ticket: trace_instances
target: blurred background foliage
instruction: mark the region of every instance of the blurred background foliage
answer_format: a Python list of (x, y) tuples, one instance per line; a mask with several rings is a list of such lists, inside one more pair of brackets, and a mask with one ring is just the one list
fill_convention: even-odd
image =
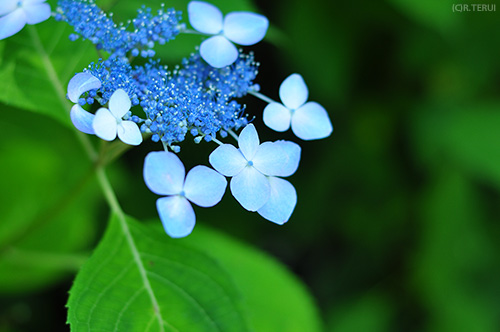
[[(225, 11), (255, 9), (269, 17), (272, 24), (267, 41), (254, 48), (257, 60), (262, 63), (257, 81), (265, 94), (277, 100), (279, 83), (293, 72), (301, 73), (309, 87), (311, 100), (318, 101), (329, 111), (335, 130), (330, 138), (315, 142), (301, 142), (303, 153), (300, 169), (291, 179), (300, 197), (295, 211), (288, 224), (280, 227), (242, 209), (228, 194), (215, 209), (197, 209), (198, 223), (210, 226), (256, 246), (281, 260), (306, 284), (319, 306), (326, 332), (376, 331), (483, 332), (500, 331), (500, 47), (500, 5), (495, 12), (452, 12), (453, 1), (364, 0), (355, 2), (311, 0), (267, 1), (219, 1), (212, 2)], [(66, 330), (64, 304), (80, 259), (89, 253), (100, 238), (109, 213), (92, 178), (83, 187), (79, 182), (92, 169), (70, 131), (59, 122), (18, 109), (25, 101), (3, 105), (0, 121), (1, 180), (0, 267), (0, 331)], [(109, 171), (125, 212), (141, 220), (156, 218), (155, 196), (146, 189), (141, 176), (144, 156), (157, 145), (150, 144), (127, 152)], [(199, 40), (192, 36), (180, 36), (178, 41), (158, 50), (170, 64), (189, 53)], [(212, 145), (184, 142), (180, 156), (188, 168), (200, 163), (205, 164)], [(248, 113), (256, 116), (262, 140), (295, 139), (289, 132), (279, 136), (261, 125), (262, 101), (246, 99)], [(118, 20), (130, 18), (142, 1), (120, 1), (114, 8), (111, 0), (97, 2), (111, 6)], [(8, 65), (16, 50), (1, 42), (0, 78), (9, 75)], [(71, 257), (60, 255), (48, 257), (36, 249), (41, 246), (49, 252), (71, 253)], [(185, 9), (186, 1), (169, 1), (166, 5)], [(63, 210), (57, 208), (62, 199), (68, 201)], [(75, 187), (78, 194), (68, 197)], [(39, 27), (43, 35), (46, 22)]]

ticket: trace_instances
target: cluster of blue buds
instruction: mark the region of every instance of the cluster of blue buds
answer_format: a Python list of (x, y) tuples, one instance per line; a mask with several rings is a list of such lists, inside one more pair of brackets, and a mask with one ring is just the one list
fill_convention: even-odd
[[(196, 218), (191, 203), (203, 207), (215, 206), (222, 198), (227, 186), (226, 178), (230, 178), (230, 192), (245, 210), (254, 212), (279, 225), (288, 221), (297, 203), (297, 194), (292, 184), (283, 178), (294, 174), (298, 167), (301, 155), (301, 146), (291, 141), (260, 142), (256, 128), (237, 99), (247, 95), (252, 95), (268, 103), (263, 112), (263, 120), (266, 126), (280, 133), (291, 128), (296, 136), (303, 140), (321, 139), (330, 135), (333, 129), (326, 110), (317, 102), (308, 102), (308, 89), (300, 74), (293, 74), (284, 80), (279, 89), (280, 102), (274, 101), (259, 92), (259, 85), (255, 83), (259, 69), (252, 53), (245, 54), (234, 45), (249, 46), (263, 40), (269, 25), (267, 18), (258, 14), (246, 12), (233, 12), (224, 16), (218, 8), (206, 2), (190, 1), (187, 10), (192, 31), (182, 21), (181, 12), (163, 7), (155, 13), (143, 6), (132, 21), (118, 25), (91, 0), (60, 0), (54, 17), (73, 26), (75, 31), (69, 38), (74, 41), (81, 37), (92, 42), (107, 57), (89, 65), (71, 79), (68, 85), (67, 98), (74, 103), (70, 113), (71, 120), (78, 130), (108, 141), (119, 139), (128, 145), (140, 145), (146, 137), (162, 144), (162, 151), (150, 152), (145, 159), (143, 176), (148, 189), (162, 197), (157, 200), (157, 210), (166, 232), (172, 237), (185, 237), (193, 231)], [(16, 34), (26, 24), (34, 24), (49, 18), (51, 8), (42, 0), (3, 0), (0, 4), (0, 39)], [(155, 58), (154, 45), (165, 43), (183, 33), (197, 33), (206, 36), (199, 48), (171, 71)], [(219, 145), (208, 158), (213, 169), (205, 166), (196, 166), (186, 173), (184, 166), (176, 154), (187, 135), (197, 142), (214, 142)], [(236, 145), (220, 142), (224, 139), (235, 139)], [(147, 59), (138, 64), (133, 60), (139, 56)]]

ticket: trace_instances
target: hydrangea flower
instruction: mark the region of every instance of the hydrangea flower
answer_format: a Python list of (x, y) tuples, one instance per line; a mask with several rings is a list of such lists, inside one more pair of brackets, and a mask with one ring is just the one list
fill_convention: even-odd
[(104, 12), (96, 5), (94, 0), (59, 0), (55, 20), (65, 21), (75, 28), (76, 34), (69, 35), (72, 41), (79, 39), (79, 35), (95, 44), (97, 49), (101, 49), (110, 53), (110, 58), (125, 56), (129, 51), (132, 56), (152, 57), (156, 54), (153, 48), (156, 43), (163, 44), (172, 39), (179, 33), (181, 14), (172, 9), (165, 9), (163, 4), (155, 16), (151, 9), (144, 6), (138, 10), (137, 16), (130, 23), (132, 29), (127, 29), (128, 24), (117, 24), (112, 20), (113, 16)]
[(100, 108), (96, 113), (92, 123), (95, 134), (103, 140), (112, 141), (118, 136), (120, 140), (127, 144), (134, 145), (139, 145), (142, 141), (142, 135), (138, 126), (135, 122), (127, 120), (122, 120), (123, 116), (127, 114), (131, 107), (131, 102), (127, 93), (122, 89), (118, 89), (111, 95), (109, 102), (109, 109), (105, 108)]
[(333, 130), (331, 122), (325, 109), (319, 104), (315, 102), (306, 102), (308, 98), (308, 89), (301, 75), (297, 74), (292, 74), (281, 83), (279, 90), (279, 94), (283, 105), (275, 102), (268, 104), (264, 110), (263, 117), (264, 122), (269, 128), (280, 132), (288, 130), (291, 126), (293, 131), (296, 136), (304, 140), (311, 140), (324, 138), (329, 136)]
[(45, 3), (46, 0), (0, 0), (0, 40), (12, 36), (18, 32), (27, 24), (37, 24), (46, 20), (51, 16), (51, 10), (49, 4)]
[(76, 104), (71, 108), (70, 116), (72, 121), (76, 128), (81, 131), (88, 134), (95, 134), (92, 124), (95, 116), (82, 108), (79, 103), (81, 95), (86, 92), (92, 90), (101, 88), (101, 81), (90, 73), (77, 73), (70, 81), (68, 85), (68, 92), (67, 96), (69, 100)]
[(258, 14), (247, 12), (231, 12), (224, 17), (219, 9), (213, 5), (205, 2), (197, 1), (191, 1), (188, 5), (188, 13), (190, 23), (194, 29), (202, 33), (208, 34), (213, 36), (202, 42), (200, 46), (200, 53), (203, 59), (209, 63), (212, 67), (221, 68), (230, 65), (238, 58), (238, 50), (232, 42), (237, 44), (246, 46), (255, 44), (263, 39), (267, 31), (269, 23), (266, 17)]
[(226, 179), (221, 175), (215, 171), (205, 166), (197, 166), (190, 170), (185, 177), (185, 167), (180, 160), (174, 153), (163, 151), (161, 152), (152, 152), (147, 155), (145, 159), (144, 170), (144, 176), (145, 182), (149, 189), (156, 194), (166, 196), (158, 199), (156, 203), (158, 212), (163, 225), (167, 234), (174, 238), (185, 237), (191, 233), (195, 225), (195, 213), (189, 201), (201, 207), (210, 207), (216, 205), (221, 199), (225, 191), (227, 184)]
[(283, 141), (274, 142), (265, 142), (260, 144), (257, 132), (253, 124), (249, 124), (241, 132), (238, 139), (239, 149), (229, 144), (223, 144), (211, 153), (209, 159), (211, 164), (217, 171), (226, 176), (231, 177), (230, 188), (235, 199), (246, 209), (250, 211), (256, 211), (264, 217), (274, 222), (281, 224), (288, 220), (296, 203), (296, 193), (292, 185), (287, 181), (275, 176), (290, 176), (296, 171), (300, 158), (300, 148), (296, 143)]
[(271, 190), (268, 202), (257, 211), (264, 218), (280, 225), (288, 221), (294, 209), (297, 202), (297, 195), (294, 186), (289, 182), (283, 179), (276, 177), (268, 177)]

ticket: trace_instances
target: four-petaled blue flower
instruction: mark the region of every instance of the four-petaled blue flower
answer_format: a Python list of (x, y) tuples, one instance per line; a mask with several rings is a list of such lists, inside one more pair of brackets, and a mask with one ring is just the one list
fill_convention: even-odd
[(67, 96), (69, 100), (76, 104), (71, 108), (70, 116), (72, 121), (76, 128), (81, 131), (88, 134), (95, 134), (92, 124), (95, 115), (86, 111), (78, 104), (81, 95), (86, 92), (95, 89), (99, 89), (101, 86), (101, 81), (90, 73), (77, 73), (70, 81), (68, 85), (68, 91)]
[(239, 149), (229, 144), (223, 144), (211, 153), (209, 159), (211, 164), (217, 171), (226, 176), (231, 177), (230, 188), (235, 199), (246, 209), (250, 211), (256, 211), (265, 218), (281, 225), (288, 220), (296, 204), (297, 197), (294, 187), (287, 181), (275, 176), (290, 176), (296, 171), (300, 158), (300, 147), (295, 143), (286, 141), (268, 142), (260, 144), (257, 132), (253, 124), (249, 124), (241, 132), (238, 139)]
[(37, 24), (46, 20), (51, 16), (51, 12), (49, 4), (45, 3), (46, 0), (0, 0), (0, 40), (12, 36), (18, 32), (27, 24)]
[(235, 62), (238, 57), (238, 51), (231, 41), (237, 44), (246, 46), (255, 44), (263, 39), (267, 31), (269, 23), (266, 17), (258, 14), (247, 12), (231, 12), (224, 17), (218, 8), (208, 3), (199, 1), (191, 1), (188, 5), (188, 10), (189, 20), (194, 29), (200, 32), (211, 35), (215, 35), (202, 42), (200, 46), (200, 53), (203, 59), (213, 67), (220, 68), (227, 66)]
[(304, 140), (311, 140), (324, 138), (329, 136), (333, 130), (333, 128), (327, 112), (321, 105), (315, 102), (306, 102), (308, 98), (308, 89), (301, 75), (297, 74), (292, 74), (281, 83), (279, 90), (280, 98), (283, 104), (273, 102), (266, 106), (264, 110), (263, 117), (264, 123), (270, 128), (280, 132), (288, 130), (291, 125), (293, 133), (298, 137)]
[(185, 237), (191, 233), (195, 225), (195, 213), (189, 201), (201, 207), (210, 207), (216, 205), (221, 199), (225, 191), (227, 184), (226, 179), (221, 175), (215, 171), (205, 166), (197, 166), (190, 170), (185, 177), (185, 167), (180, 160), (174, 153), (162, 151), (163, 152), (151, 152), (146, 157), (144, 167), (144, 176), (145, 182), (149, 189), (156, 194), (167, 196), (158, 199), (156, 204), (159, 215), (167, 234), (174, 238)]
[(115, 140), (117, 134), (120, 140), (127, 144), (134, 145), (139, 145), (142, 141), (142, 135), (138, 126), (135, 122), (127, 120), (122, 120), (123, 116), (127, 114), (131, 107), (131, 101), (127, 93), (122, 89), (117, 89), (110, 98), (109, 103), (109, 109), (105, 108), (100, 108), (96, 113), (92, 123), (92, 126), (96, 135), (102, 139), (109, 141)]
[[(189, 20), (195, 30), (211, 36), (200, 44), (200, 53), (183, 61), (183, 67), (172, 74), (156, 62), (133, 68), (124, 56), (131, 48), (133, 54), (138, 52), (137, 43), (142, 44), (148, 53), (160, 35), (160, 25), (165, 28), (164, 39), (184, 29), (177, 24), (178, 15), (173, 10), (171, 20), (159, 10), (159, 21), (153, 31), (142, 24), (146, 21), (156, 19), (146, 10), (134, 23), (140, 25), (147, 34), (125, 48), (121, 42), (128, 43), (129, 37), (116, 44), (112, 42), (116, 36), (105, 34), (110, 23), (119, 35), (120, 29), (92, 2), (73, 8), (71, 0), (64, 0), (64, 14), (58, 8), (59, 17), (73, 24), (77, 32), (112, 53), (108, 59), (91, 66), (87, 72), (75, 75), (68, 84), (68, 98), (75, 104), (71, 110), (71, 119), (76, 128), (85, 133), (92, 134), (110, 142), (118, 136), (125, 144), (137, 145), (142, 142), (142, 135), (137, 123), (142, 123), (143, 132), (153, 133), (152, 139), (172, 147), (171, 142), (181, 142), (188, 131), (197, 139), (205, 138), (209, 142), (219, 131), (223, 138), (229, 129), (238, 129), (248, 123), (241, 106), (232, 99), (259, 89), (252, 83), (258, 70), (252, 56), (241, 55), (234, 44), (252, 45), (263, 39), (269, 26), (267, 18), (258, 14), (246, 12), (232, 12), (224, 17), (218, 8), (205, 2), (191, 1), (188, 6)], [(243, 129), (238, 138), (238, 148), (229, 144), (222, 144), (210, 154), (209, 160), (214, 169), (197, 165), (186, 174), (184, 166), (178, 157), (170, 152), (152, 152), (147, 155), (144, 166), (144, 180), (149, 189), (162, 197), (155, 202), (166, 233), (173, 237), (184, 237), (191, 233), (195, 225), (195, 213), (190, 202), (203, 207), (213, 206), (221, 200), (227, 186), (226, 176), (231, 177), (230, 188), (234, 197), (246, 210), (253, 211), (278, 225), (288, 221), (297, 203), (297, 194), (292, 184), (281, 178), (292, 175), (297, 170), (302, 149), (296, 144), (288, 141), (265, 142), (261, 144), (255, 126), (251, 123)], [(264, 109), (263, 120), (268, 127), (278, 131), (284, 131), (290, 128), (303, 141), (328, 137), (333, 130), (328, 114), (322, 106), (314, 102), (308, 102), (308, 89), (301, 75), (291, 74), (280, 86), (279, 93), (282, 104), (273, 101)], [(0, 18), (0, 36), (8, 36), (20, 30), (26, 23), (30, 24), (41, 19), (48, 7), (43, 0), (0, 0), (0, 15), (9, 14)], [(100, 107), (94, 115), (81, 108), (86, 104), (93, 104), (95, 99), (102, 105), (108, 104), (108, 108)], [(132, 104), (143, 106), (147, 119), (142, 119), (130, 112)], [(89, 31), (80, 29), (97, 11), (100, 19), (92, 21)], [(104, 27), (96, 30), (94, 25), (99, 21), (105, 22)], [(105, 40), (111, 41), (105, 48), (101, 43)], [(5, 25), (11, 21), (17, 24), (13, 27)], [(90, 9), (80, 15), (81, 8)], [(228, 66), (226, 72), (217, 69)], [(39, 13), (33, 13), (35, 8), (41, 9)]]

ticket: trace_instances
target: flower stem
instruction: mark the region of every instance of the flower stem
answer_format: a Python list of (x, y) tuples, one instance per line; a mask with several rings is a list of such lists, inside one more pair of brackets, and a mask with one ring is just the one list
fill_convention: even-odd
[(258, 92), (254, 91), (249, 91), (248, 93), (255, 96), (256, 97), (268, 103), (277, 103), (277, 102), (270, 98)]
[(218, 144), (219, 145), (223, 145), (223, 143), (219, 141), (219, 140), (214, 137), (213, 136), (211, 140)]
[(201, 35), (205, 36), (209, 36), (209, 34), (202, 33), (198, 31), (185, 28), (184, 29), (180, 29), (180, 33), (193, 34)]
[(227, 131), (238, 143), (238, 139), (239, 139), (237, 135), (230, 129), (227, 130)]

